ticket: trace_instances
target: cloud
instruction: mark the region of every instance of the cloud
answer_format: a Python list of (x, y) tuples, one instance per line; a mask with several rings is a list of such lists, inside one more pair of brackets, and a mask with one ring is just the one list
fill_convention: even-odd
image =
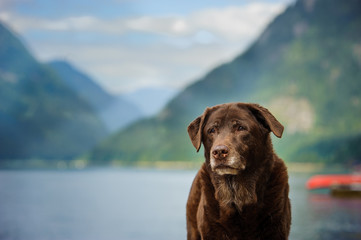
[(233, 40), (245, 37), (253, 36), (257, 30), (270, 20), (272, 17), (284, 10), (284, 5), (279, 3), (278, 4), (266, 3), (251, 3), (244, 6), (236, 6), (201, 10), (185, 16), (147, 16), (111, 19), (106, 20), (91, 16), (83, 16), (69, 17), (56, 20), (21, 16), (4, 12), (0, 14), (0, 18), (8, 22), (11, 22), (13, 27), (17, 30), (21, 32), (33, 30), (58, 31), (66, 31), (95, 32), (107, 34), (124, 34), (130, 31), (149, 32), (157, 34), (176, 36), (183, 36), (195, 34), (201, 30), (205, 30), (213, 34)]
[[(41, 61), (45, 61), (56, 58), (64, 58), (74, 63), (86, 72), (93, 76), (107, 89), (112, 92), (130, 91), (142, 86), (158, 85), (181, 88), (200, 77), (211, 68), (223, 62), (228, 61), (251, 43), (273, 17), (285, 9), (285, 5), (277, 3), (256, 3), (252, 2), (246, 5), (217, 8), (210, 8), (196, 11), (187, 15), (147, 16), (107, 19), (100, 18), (96, 16), (76, 16), (54, 19), (26, 16), (7, 11), (0, 11), (0, 19), (10, 24), (15, 30), (23, 35), (31, 48)], [(35, 38), (33, 32), (47, 34), (47, 39)], [(60, 33), (61, 38), (57, 38)], [(154, 41), (149, 41), (150, 37)]]
[(11, 24), (11, 25), (16, 31), (21, 33), (25, 33), (29, 31), (52, 31), (73, 32), (75, 31), (80, 33), (83, 32), (110, 33), (115, 33), (122, 34), (123, 32), (122, 24), (117, 25), (117, 21), (110, 23), (108, 21), (102, 20), (98, 18), (90, 16), (84, 16), (70, 17), (59, 19), (48, 19), (32, 17), (22, 16), (17, 15), (10, 12), (0, 12), (0, 19)]
[(284, 6), (280, 4), (260, 3), (250, 3), (249, 5), (237, 7), (230, 7), (222, 9), (208, 9), (194, 14), (190, 17), (190, 21), (194, 23), (198, 30), (203, 29), (207, 30), (221, 37), (225, 37), (229, 40), (236, 41), (242, 38), (247, 37), (247, 38), (252, 37), (260, 31), (274, 16), (284, 10)]
[(35, 52), (41, 52), (40, 59), (51, 59), (55, 56), (64, 60), (68, 60), (75, 64), (79, 69), (83, 70), (96, 80), (100, 81), (101, 85), (110, 92), (116, 93), (123, 92), (132, 91), (138, 88), (153, 86), (164, 86), (169, 88), (180, 89), (197, 79), (203, 76), (206, 71), (215, 66), (229, 60), (239, 50), (238, 46), (230, 45), (225, 46), (217, 44), (203, 45), (196, 44), (184, 49), (178, 48), (171, 45), (165, 45), (161, 43), (154, 44), (151, 46), (134, 46), (112, 45), (107, 46), (85, 45), (79, 45), (75, 46), (67, 43), (61, 44), (57, 44), (56, 48), (51, 44), (44, 42), (32, 50)]

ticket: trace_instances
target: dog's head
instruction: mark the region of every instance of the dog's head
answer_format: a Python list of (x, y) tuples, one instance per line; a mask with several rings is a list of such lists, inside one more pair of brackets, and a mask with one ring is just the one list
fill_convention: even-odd
[(277, 137), (281, 138), (284, 128), (268, 110), (256, 104), (234, 103), (229, 103), (215, 106), (211, 108), (207, 108), (204, 113), (193, 121), (188, 127), (188, 133), (195, 148), (199, 151), (202, 141), (205, 148), (205, 156), (213, 172), (219, 175), (236, 175), (245, 170), (255, 165), (254, 161), (261, 158), (264, 151), (268, 151), (267, 147), (269, 139), (269, 133), (272, 131)]

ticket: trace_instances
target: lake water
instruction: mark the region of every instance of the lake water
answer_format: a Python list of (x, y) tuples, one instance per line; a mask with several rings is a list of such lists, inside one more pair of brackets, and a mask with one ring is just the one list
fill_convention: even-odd
[[(0, 240), (7, 240), (110, 240), (186, 240), (185, 206), (190, 186), (197, 171), (172, 171), (121, 169), (98, 169), (96, 170), (70, 171), (0, 171)], [(302, 174), (290, 174), (291, 199), (293, 219), (290, 239), (295, 240), (346, 240), (361, 239), (361, 199), (342, 199), (332, 198), (326, 194), (313, 194), (306, 191), (304, 185), (309, 176)]]

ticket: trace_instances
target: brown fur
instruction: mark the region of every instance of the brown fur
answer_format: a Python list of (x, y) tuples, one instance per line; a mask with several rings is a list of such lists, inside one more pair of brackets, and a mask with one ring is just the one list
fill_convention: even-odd
[(278, 137), (282, 137), (283, 127), (268, 110), (256, 104), (232, 103), (219, 105), (206, 109), (203, 115), (195, 119), (188, 127), (188, 132), (193, 145), (199, 151), (202, 142), (205, 150), (205, 161), (195, 178), (191, 188), (187, 204), (187, 240), (194, 240), (201, 239), (208, 240), (224, 240), (255, 240), (288, 239), (291, 221), (291, 215), (290, 202), (288, 196), (289, 190), (287, 169), (283, 161), (274, 153), (270, 135), (271, 130)]

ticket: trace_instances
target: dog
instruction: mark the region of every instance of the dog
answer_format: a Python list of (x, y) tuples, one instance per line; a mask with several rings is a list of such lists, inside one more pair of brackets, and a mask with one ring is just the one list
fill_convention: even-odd
[(187, 203), (187, 240), (265, 240), (288, 239), (291, 222), (291, 207), (289, 197), (288, 173), (284, 162), (274, 153), (270, 135), (271, 131), (276, 137), (281, 138), (284, 128), (272, 114), (265, 108), (257, 104), (239, 103), (227, 103), (208, 108), (188, 126), (188, 133), (192, 143), (198, 152), (203, 142), (205, 161), (196, 176), (192, 184)]

